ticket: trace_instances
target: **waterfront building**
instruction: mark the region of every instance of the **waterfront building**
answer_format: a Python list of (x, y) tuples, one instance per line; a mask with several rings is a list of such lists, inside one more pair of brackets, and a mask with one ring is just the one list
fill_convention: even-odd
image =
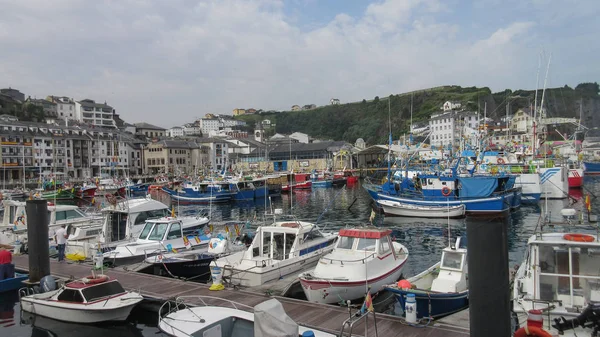
[(75, 106), (75, 102), (71, 98), (63, 96), (46, 96), (46, 100), (55, 104), (56, 106), (57, 117), (61, 119), (76, 119)]
[(182, 137), (184, 136), (184, 128), (180, 126), (175, 126), (167, 130), (167, 136), (171, 138)]
[(143, 122), (139, 122), (141, 123), (134, 123), (136, 130), (135, 134), (139, 136), (144, 136), (144, 137), (152, 139), (157, 138), (161, 138), (165, 137), (166, 131), (164, 128), (147, 123)]

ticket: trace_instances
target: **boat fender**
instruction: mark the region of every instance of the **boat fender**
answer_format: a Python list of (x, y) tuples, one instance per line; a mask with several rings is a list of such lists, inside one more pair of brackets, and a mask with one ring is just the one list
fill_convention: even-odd
[(497, 160), (497, 164), (505, 164), (505, 160), (502, 158), (498, 158)]
[(450, 195), (452, 191), (448, 186), (444, 186), (441, 191), (442, 195), (444, 196), (448, 196)]

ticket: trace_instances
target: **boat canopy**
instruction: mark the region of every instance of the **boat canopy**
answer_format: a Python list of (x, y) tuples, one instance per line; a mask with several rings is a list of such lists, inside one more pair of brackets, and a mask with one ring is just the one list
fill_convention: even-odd
[(339, 232), (339, 236), (344, 237), (364, 238), (375, 239), (379, 239), (389, 235), (393, 232), (391, 230), (387, 230), (359, 229), (341, 229)]
[(460, 198), (477, 197), (486, 197), (491, 195), (495, 191), (498, 186), (498, 177), (469, 177), (467, 178), (458, 178), (459, 182), (461, 186), (460, 191)]

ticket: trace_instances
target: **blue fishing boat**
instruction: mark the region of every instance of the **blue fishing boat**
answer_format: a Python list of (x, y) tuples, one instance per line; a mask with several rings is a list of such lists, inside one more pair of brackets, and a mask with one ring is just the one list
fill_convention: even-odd
[(439, 318), (467, 308), (469, 303), (468, 296), (469, 292), (467, 278), (468, 271), (467, 264), (467, 250), (464, 248), (460, 248), (460, 236), (454, 245), (445, 248), (442, 253), (441, 261), (437, 263), (423, 272), (407, 280), (400, 280), (397, 284), (386, 286), (385, 289), (394, 294), (401, 307), (405, 309), (407, 294), (414, 294), (416, 299), (417, 313), (417, 318), (429, 317), (432, 318)]
[(400, 181), (396, 180), (388, 181), (379, 186), (370, 184), (363, 186), (374, 200), (388, 200), (406, 204), (422, 206), (451, 206), (465, 205), (465, 211), (469, 213), (488, 214), (501, 213), (520, 206), (521, 194), (521, 189), (514, 187), (515, 177), (506, 175), (500, 176), (480, 176), (466, 177), (449, 175), (425, 174), (416, 176), (412, 179), (404, 178)]
[(315, 188), (328, 188), (333, 186), (333, 180), (329, 179), (324, 179), (320, 180), (312, 180), (312, 187)]
[(0, 293), (9, 291), (16, 290), (22, 287), (22, 282), (28, 279), (28, 274), (25, 274), (16, 272), (13, 278), (3, 279), (5, 280), (0, 280)]
[(583, 161), (584, 169), (584, 174), (587, 175), (600, 175), (600, 162)]
[(179, 201), (181, 203), (194, 203), (227, 202), (231, 200), (237, 193), (237, 188), (235, 184), (231, 184), (224, 182), (219, 183), (202, 183), (194, 184), (188, 183), (184, 184), (182, 188), (178, 190), (173, 190), (163, 186), (162, 190), (169, 194), (173, 200)]

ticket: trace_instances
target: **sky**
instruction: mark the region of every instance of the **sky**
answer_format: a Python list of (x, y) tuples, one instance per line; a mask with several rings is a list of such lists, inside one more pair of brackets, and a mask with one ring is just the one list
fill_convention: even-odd
[(363, 0), (51, 0), (0, 0), (0, 87), (13, 87), (32, 97), (42, 98), (49, 95), (68, 96), (78, 100), (86, 98), (109, 103), (126, 122), (147, 122), (167, 128), (195, 120), (209, 113), (231, 114), (234, 108), (289, 110), (292, 105), (326, 105), (332, 97), (344, 103), (443, 85), (486, 86), (494, 90), (535, 88), (538, 69), (542, 88), (548, 59), (550, 63), (547, 85), (552, 87), (600, 81), (600, 42), (600, 1), (596, 0)]

